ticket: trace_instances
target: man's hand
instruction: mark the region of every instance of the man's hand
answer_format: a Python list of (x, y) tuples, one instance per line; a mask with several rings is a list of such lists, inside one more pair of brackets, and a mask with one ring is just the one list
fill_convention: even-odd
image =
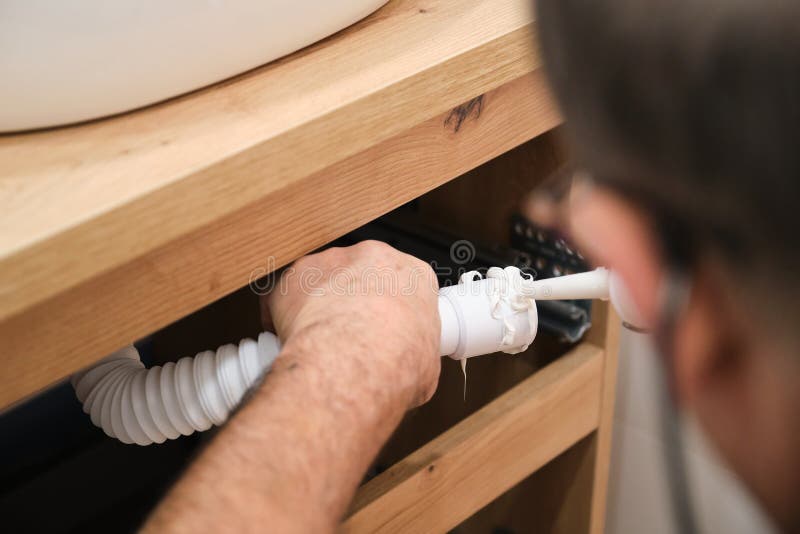
[(281, 533), (334, 532), (368, 467), (409, 407), (423, 402), (433, 394), (440, 369), (437, 282), (429, 266), (382, 243), (365, 242), (353, 247), (333, 249), (301, 259), (285, 273), (268, 301), (283, 348), (265, 381), (195, 462), (146, 524), (144, 531), (163, 532), (236, 531), (266, 530)]
[(434, 394), (440, 372), (438, 299), (436, 277), (428, 264), (378, 241), (366, 241), (348, 248), (333, 248), (302, 258), (284, 272), (280, 283), (268, 297), (269, 310), (275, 327), (288, 352), (311, 365), (321, 366), (333, 373), (357, 372), (361, 382), (374, 388), (376, 396), (390, 403), (399, 402), (407, 409), (425, 402)]

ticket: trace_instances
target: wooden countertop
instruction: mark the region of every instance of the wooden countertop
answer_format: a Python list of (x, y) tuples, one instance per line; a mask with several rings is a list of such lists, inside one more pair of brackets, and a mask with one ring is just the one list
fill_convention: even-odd
[[(453, 177), (395, 183), (379, 172), (355, 171), (372, 160), (357, 157), (382, 146), (386, 152), (405, 133), (463, 103), (541, 69), (534, 45), (535, 28), (529, 0), (394, 0), (369, 18), (312, 47), (231, 80), (158, 105), (105, 120), (42, 132), (0, 136), (0, 335), (3, 372), (0, 381), (0, 408), (32, 393), (108, 353), (248, 283), (257, 267), (273, 269)], [(545, 87), (540, 84), (525, 89), (547, 118), (540, 131), (557, 121)], [(359, 204), (347, 205), (353, 191)]]

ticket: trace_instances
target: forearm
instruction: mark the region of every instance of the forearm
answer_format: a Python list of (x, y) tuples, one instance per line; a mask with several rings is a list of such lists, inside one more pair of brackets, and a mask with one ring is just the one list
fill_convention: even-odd
[[(369, 371), (351, 363), (364, 360), (348, 354), (324, 354), (338, 349), (330, 346), (315, 346), (306, 340), (304, 344), (287, 345), (268, 377), (246, 405), (228, 424), (195, 462), (162, 503), (145, 527), (154, 531), (236, 530), (258, 528), (279, 532), (330, 532), (341, 518), (368, 466), (403, 415), (405, 404), (386, 398), (370, 377)], [(346, 350), (368, 350), (356, 345)]]

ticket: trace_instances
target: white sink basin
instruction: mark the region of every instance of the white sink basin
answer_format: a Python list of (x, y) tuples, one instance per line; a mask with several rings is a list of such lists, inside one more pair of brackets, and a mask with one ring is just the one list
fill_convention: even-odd
[(1, 0), (0, 5), (0, 133), (67, 124), (119, 113), (172, 97), (230, 77), (283, 56), (336, 32), (366, 16), (389, 0)]

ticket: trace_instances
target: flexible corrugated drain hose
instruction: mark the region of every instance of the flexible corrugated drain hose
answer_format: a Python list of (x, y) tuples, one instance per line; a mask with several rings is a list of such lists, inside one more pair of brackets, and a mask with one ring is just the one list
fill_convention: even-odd
[(78, 398), (94, 424), (102, 428), (106, 434), (123, 442), (147, 445), (164, 441), (222, 424), (241, 400), (245, 393), (271, 365), (279, 351), (280, 345), (274, 334), (267, 332), (260, 334), (258, 342), (246, 338), (238, 345), (224, 345), (215, 352), (209, 351), (145, 370), (134, 347), (127, 347), (109, 356), (88, 370), (73, 376), (72, 381)]

